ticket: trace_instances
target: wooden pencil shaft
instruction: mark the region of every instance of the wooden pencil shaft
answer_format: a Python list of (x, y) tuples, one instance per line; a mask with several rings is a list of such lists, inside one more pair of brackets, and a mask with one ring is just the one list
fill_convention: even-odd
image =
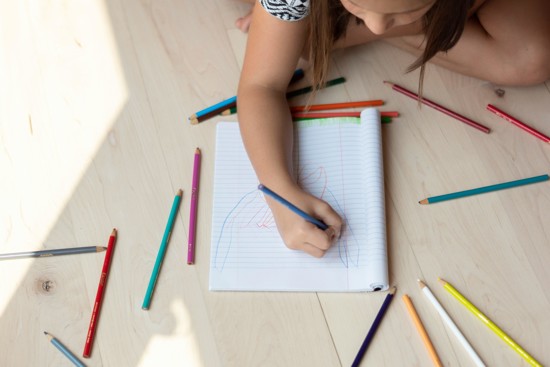
[(467, 124), (468, 125), (486, 133), (490, 133), (490, 129), (468, 118), (463, 116), (440, 105), (430, 100), (423, 97), (421, 98), (416, 94), (398, 85), (391, 83), (386, 83), (391, 85), (392, 89), (393, 89), (405, 95), (439, 111), (443, 113)]
[(548, 174), (538, 176), (502, 183), (458, 192), (436, 196), (427, 198), (428, 203), (434, 203), (449, 200), (485, 193), (521, 186), (529, 184), (537, 183), (546, 181), (550, 178)]
[(80, 247), (60, 249), (50, 250), (46, 250), (23, 252), (3, 254), (0, 254), (0, 260), (6, 260), (26, 258), (31, 258), (46, 257), (66, 255), (99, 252), (102, 248), (98, 246), (89, 246), (85, 247)]
[(458, 339), (460, 343), (468, 353), (474, 362), (477, 367), (485, 367), (485, 365), (478, 355), (450, 317), (444, 309), (428, 287), (425, 284), (422, 288), (423, 293), (434, 307), (440, 316)]
[(384, 100), (370, 100), (366, 101), (346, 102), (324, 104), (310, 105), (292, 106), (291, 109), (292, 112), (299, 112), (318, 111), (327, 110), (348, 108), (363, 107), (367, 107), (380, 106), (384, 104)]
[(53, 345), (60, 351), (76, 366), (81, 367), (85, 367), (85, 366), (71, 351), (56, 338), (54, 337), (50, 334), (46, 332), (44, 332), (44, 333)]
[(449, 283), (440, 279), (440, 281), (448, 292), (452, 295), (471, 312), (483, 323), (488, 327), (532, 366), (539, 367), (543, 366), (529, 354), (518, 344), (484, 314)]
[(547, 143), (550, 143), (550, 138), (542, 133), (538, 131), (510, 115), (490, 104), (488, 104), (486, 109), (492, 112), (498, 116), (511, 123), (533, 135)]
[(432, 343), (427, 332), (424, 327), (420, 318), (409, 296), (405, 294), (402, 298), (406, 306), (408, 312), (415, 326), (421, 337), (424, 344), (427, 349), (431, 359), (435, 366), (442, 367), (442, 364)]

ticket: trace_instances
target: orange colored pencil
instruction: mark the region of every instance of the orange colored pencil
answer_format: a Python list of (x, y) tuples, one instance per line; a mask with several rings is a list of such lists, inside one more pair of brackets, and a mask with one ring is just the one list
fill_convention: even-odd
[[(341, 117), (360, 117), (361, 112), (357, 111), (347, 111), (343, 112), (292, 112), (292, 118), (320, 118)], [(381, 117), (398, 117), (399, 113), (395, 111), (381, 111), (380, 113)]]
[(105, 289), (109, 272), (117, 235), (117, 231), (115, 227), (112, 231), (108, 244), (107, 251), (105, 255), (102, 271), (100, 277), (99, 283), (92, 313), (83, 353), (83, 357), (88, 358), (90, 357), (97, 325), (99, 318)]
[(431, 358), (435, 366), (442, 367), (443, 366), (427, 333), (408, 295), (404, 294), (402, 298), (413, 321), (416, 328), (422, 339), (425, 346), (428, 351)]
[(292, 106), (291, 109), (292, 112), (300, 112), (315, 111), (326, 110), (347, 108), (360, 107), (371, 107), (380, 106), (384, 104), (384, 100), (368, 100), (366, 101), (346, 102), (336, 103), (322, 104), (306, 106), (303, 105), (299, 106)]

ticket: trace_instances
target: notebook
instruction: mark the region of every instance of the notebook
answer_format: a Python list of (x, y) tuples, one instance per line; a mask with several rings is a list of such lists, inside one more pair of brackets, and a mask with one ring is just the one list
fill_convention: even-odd
[(281, 238), (263, 194), (257, 188), (259, 183), (243, 146), (237, 122), (219, 122), (216, 131), (216, 143), (209, 287), (211, 291), (255, 291), (350, 292), (388, 290), (388, 277), (383, 168), (380, 113), (374, 107), (362, 111), (360, 118), (338, 118), (295, 121), (294, 161), (295, 173), (301, 188), (326, 201), (340, 214), (344, 222), (341, 238), (322, 258), (315, 258), (303, 252), (287, 248)]

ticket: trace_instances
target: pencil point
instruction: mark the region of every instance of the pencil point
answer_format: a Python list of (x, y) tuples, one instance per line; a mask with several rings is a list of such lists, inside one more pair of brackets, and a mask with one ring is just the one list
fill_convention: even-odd
[(424, 200), (420, 200), (419, 203), (419, 204), (424, 205), (429, 204), (429, 203), (428, 199), (422, 199)]
[(193, 118), (189, 119), (189, 122), (193, 125), (195, 125), (199, 123), (198, 119), (196, 118)]
[(107, 250), (107, 247), (101, 246), (96, 246), (96, 252), (102, 252)]
[(390, 289), (389, 294), (390, 294), (392, 295), (396, 293), (396, 287), (394, 286)]
[(117, 229), (115, 228), (113, 228), (111, 235), (112, 236), (116, 236), (117, 234)]
[(383, 81), (383, 83), (392, 87), (394, 86), (394, 83), (387, 81)]
[(447, 282), (439, 277), (438, 276), (438, 280), (442, 285), (446, 285), (447, 283)]
[(47, 335), (49, 334), (45, 331), (42, 332), (46, 335)]
[(422, 281), (419, 279), (417, 279), (417, 280), (419, 284), (420, 288), (422, 288), (426, 287), (426, 284)]
[(183, 194), (183, 190), (181, 189), (180, 188), (177, 192), (176, 196), (182, 196)]
[(195, 151), (195, 154), (201, 154), (201, 150), (197, 147)]

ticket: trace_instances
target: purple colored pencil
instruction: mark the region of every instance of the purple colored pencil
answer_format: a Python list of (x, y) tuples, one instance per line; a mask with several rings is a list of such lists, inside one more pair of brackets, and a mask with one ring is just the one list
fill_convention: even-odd
[(200, 148), (196, 148), (194, 158), (194, 162), (192, 182), (192, 190), (190, 208), (189, 230), (188, 245), (187, 264), (194, 264), (195, 258), (196, 225), (197, 219), (198, 194), (200, 173), (201, 153)]

